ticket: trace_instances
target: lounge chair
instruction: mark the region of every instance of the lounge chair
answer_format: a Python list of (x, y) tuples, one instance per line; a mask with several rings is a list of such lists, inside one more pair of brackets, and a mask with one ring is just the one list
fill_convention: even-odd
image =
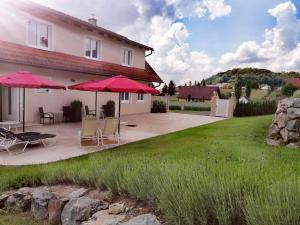
[(45, 124), (45, 119), (48, 119), (49, 120), (49, 124), (52, 124), (50, 123), (54, 124), (54, 114), (49, 112), (44, 112), (44, 111), (43, 107), (39, 107), (40, 120), (40, 124)]
[(0, 144), (0, 149), (4, 149), (10, 153), (10, 148), (17, 145), (23, 144), (24, 146), (22, 150), (23, 153), (26, 149), (28, 145), (39, 144), (43, 144), (46, 148), (45, 140), (50, 139), (52, 139), (56, 137), (56, 135), (50, 134), (43, 134), (36, 132), (27, 132), (16, 134), (10, 131), (3, 128), (0, 128), (0, 135), (2, 138), (2, 140)]
[[(82, 123), (82, 128), (79, 132), (79, 142), (81, 147), (98, 147), (99, 145), (99, 136), (98, 123), (96, 118), (91, 118), (85, 117), (87, 118), (83, 118)], [(88, 145), (83, 146), (82, 143), (82, 141), (96, 141), (97, 144), (95, 145)]]
[(118, 129), (119, 119), (117, 118), (112, 117), (109, 117), (105, 118), (104, 128), (99, 130), (100, 134), (101, 145), (105, 146), (104, 141), (104, 139), (109, 139), (112, 137), (114, 137), (116, 140), (118, 146), (120, 143), (120, 137), (118, 133)]
[(96, 111), (94, 110), (89, 110), (89, 108), (86, 104), (85, 106), (85, 110), (87, 118), (88, 117), (96, 117)]

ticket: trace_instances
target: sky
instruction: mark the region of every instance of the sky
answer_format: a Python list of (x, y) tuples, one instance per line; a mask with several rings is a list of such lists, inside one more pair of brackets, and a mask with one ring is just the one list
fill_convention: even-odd
[(269, 69), (275, 71), (300, 71), (300, 0), (212, 0), (84, 0), (33, 0), (36, 2), (61, 11), (81, 19), (86, 20), (93, 15), (98, 19), (98, 25), (124, 35), (133, 40), (149, 45), (155, 49), (154, 53), (146, 58), (166, 83), (173, 79), (178, 85), (193, 80), (199, 81), (219, 72), (238, 67), (255, 67)]

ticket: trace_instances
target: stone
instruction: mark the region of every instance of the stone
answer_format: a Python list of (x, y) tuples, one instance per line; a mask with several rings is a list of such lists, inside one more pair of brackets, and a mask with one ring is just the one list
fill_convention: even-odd
[(73, 193), (70, 193), (69, 197), (70, 199), (74, 198), (78, 198), (83, 196), (88, 193), (89, 190), (85, 188), (81, 188), (77, 190), (72, 192)]
[(0, 209), (4, 208), (5, 207), (5, 203), (9, 197), (10, 195), (6, 193), (5, 193), (1, 195), (0, 198)]
[(49, 203), (48, 204), (48, 220), (50, 224), (55, 225), (59, 225), (61, 222), (61, 215), (63, 208), (65, 204), (65, 202), (61, 200), (57, 199), (50, 199)]
[(291, 148), (296, 148), (300, 147), (300, 143), (298, 142), (296, 143), (292, 142), (287, 145), (286, 146), (286, 147)]
[(82, 225), (119, 225), (121, 221), (123, 221), (126, 217), (126, 215), (125, 214), (121, 214), (117, 215), (109, 214), (108, 210), (103, 210), (96, 213), (91, 217), (89, 221), (82, 223)]
[(161, 224), (158, 220), (156, 216), (152, 214), (144, 214), (133, 218), (128, 221), (124, 223), (119, 224), (121, 225), (161, 225)]
[(298, 142), (300, 139), (300, 133), (298, 132), (294, 132), (290, 131), (289, 133), (288, 131), (288, 140), (292, 142)]
[(287, 143), (289, 139), (288, 133), (289, 134), (288, 130), (285, 128), (280, 130), (280, 134), (283, 139), (284, 142)]
[(275, 118), (273, 122), (275, 124), (277, 124), (278, 128), (281, 129), (285, 127), (288, 120), (289, 119), (287, 114), (283, 113), (279, 113)]
[(30, 209), (31, 201), (31, 196), (17, 191), (8, 197), (5, 203), (5, 207), (8, 208), (13, 208), (17, 210), (26, 211), (29, 209)]
[(269, 130), (269, 134), (268, 137), (272, 139), (279, 139), (281, 137), (280, 134), (280, 128), (279, 130), (278, 125), (273, 123), (270, 128)]
[(267, 138), (266, 140), (267, 144), (277, 147), (278, 146), (283, 146), (284, 145), (284, 141), (281, 139), (274, 140), (274, 139)]
[(46, 190), (41, 189), (33, 192), (32, 196), (31, 207), (31, 213), (36, 220), (43, 220), (48, 219), (48, 205), (50, 200), (56, 198), (54, 194)]
[(287, 130), (290, 131), (299, 131), (300, 129), (300, 120), (289, 120), (286, 125)]
[(62, 212), (61, 218), (62, 224), (63, 225), (79, 225), (83, 222), (88, 220), (91, 216), (93, 214), (97, 211), (99, 206), (102, 203), (98, 200), (93, 200), (87, 197), (81, 197), (79, 198), (74, 198), (69, 201), (65, 206)]
[(287, 114), (289, 119), (295, 119), (300, 118), (300, 108), (288, 108), (287, 110)]
[(118, 203), (114, 203), (113, 205), (112, 203), (109, 207), (108, 213), (109, 212), (111, 214), (116, 214), (114, 215), (122, 213), (125, 211), (125, 207), (124, 204)]
[(299, 98), (295, 98), (293, 102), (292, 107), (296, 108), (300, 108), (300, 99)]

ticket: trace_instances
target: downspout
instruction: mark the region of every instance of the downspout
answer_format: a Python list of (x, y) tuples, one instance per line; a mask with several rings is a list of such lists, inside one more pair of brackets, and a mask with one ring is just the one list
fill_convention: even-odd
[[(153, 54), (154, 50), (152, 49), (150, 49), (150, 53), (145, 56), (145, 58)], [(156, 87), (154, 84), (154, 88), (156, 88), (160, 87), (162, 83), (158, 83), (158, 84)], [(153, 84), (153, 83), (152, 82), (152, 84)]]

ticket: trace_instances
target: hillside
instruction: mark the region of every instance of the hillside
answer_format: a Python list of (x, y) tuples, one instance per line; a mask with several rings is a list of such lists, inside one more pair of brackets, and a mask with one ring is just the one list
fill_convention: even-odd
[(206, 80), (207, 84), (228, 83), (232, 83), (236, 80), (236, 76), (241, 76), (242, 80), (242, 85), (246, 84), (248, 80), (251, 80), (253, 84), (259, 84), (257, 85), (267, 84), (271, 86), (278, 87), (283, 85), (288, 77), (300, 77), (300, 73), (298, 72), (285, 72), (277, 73), (266, 69), (250, 68), (234, 68), (236, 69), (229, 70), (225, 72), (221, 72), (215, 75), (214, 75)]

